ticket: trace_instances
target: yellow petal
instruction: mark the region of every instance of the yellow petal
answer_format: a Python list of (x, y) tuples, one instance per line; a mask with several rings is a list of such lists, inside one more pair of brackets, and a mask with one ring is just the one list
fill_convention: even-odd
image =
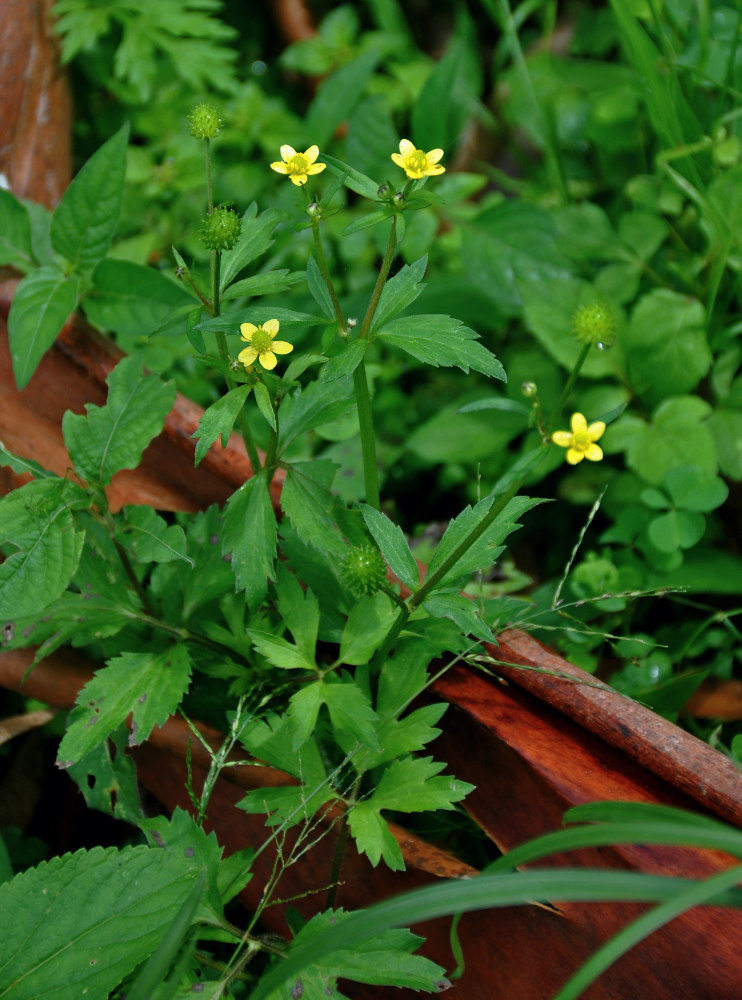
[(575, 465), (582, 461), (584, 453), (575, 449), (569, 449), (566, 455), (566, 459), (569, 464)]
[(277, 161), (270, 164), (271, 169), (284, 175), (288, 173), (288, 167), (286, 163), (279, 161)]
[(602, 436), (605, 431), (606, 427), (605, 423), (601, 421), (597, 421), (590, 424), (587, 429), (587, 432), (592, 441), (597, 441)]
[(403, 157), (398, 153), (392, 153), (391, 157), (394, 163), (398, 166), (403, 169), (405, 168), (405, 161)]
[(314, 175), (319, 173), (323, 171), (326, 167), (326, 163), (319, 163), (311, 165), (307, 169), (307, 175)]
[(296, 155), (294, 148), (289, 145), (282, 145), (280, 148), (280, 152), (282, 157), (285, 162)]
[(444, 152), (441, 148), (437, 148), (430, 151), (426, 154), (428, 159), (431, 163), (435, 164), (444, 156)]
[(272, 351), (262, 351), (259, 357), (260, 364), (267, 370), (271, 370), (275, 368), (277, 363), (277, 359), (275, 355)]
[(603, 451), (596, 443), (591, 443), (584, 453), (585, 457), (591, 461), (600, 461), (603, 457)]
[(263, 323), (262, 326), (263, 330), (267, 333), (272, 337), (275, 337), (279, 330), (279, 321), (276, 319), (271, 319)]
[(577, 412), (572, 415), (570, 424), (573, 434), (582, 433), (586, 431), (587, 427), (587, 421), (583, 414)]
[(272, 351), (276, 353), (281, 355), (290, 353), (293, 349), (293, 345), (287, 342), (281, 341), (274, 341), (272, 345)]
[(316, 160), (319, 154), (319, 149), (317, 145), (312, 145), (305, 151), (304, 155), (310, 164), (313, 164)]
[(410, 140), (406, 139), (401, 139), (399, 146), (399, 150), (403, 157), (407, 157), (416, 151), (416, 147), (414, 145)]
[(428, 176), (432, 176), (444, 173), (446, 169), (442, 166), (438, 165), (439, 166), (432, 166), (427, 169), (426, 173)]
[(301, 186), (305, 184), (307, 180), (307, 174), (295, 175), (292, 174), (290, 177), (291, 182), (297, 186)]
[(241, 338), (249, 343), (251, 340), (254, 333), (256, 332), (257, 328), (254, 324), (250, 323), (242, 323), (240, 327), (241, 334)]
[(570, 448), (572, 443), (572, 434), (567, 431), (557, 431), (552, 434), (552, 441), (560, 447)]
[(247, 347), (238, 354), (238, 360), (246, 366), (252, 364), (258, 356), (258, 352), (252, 347)]

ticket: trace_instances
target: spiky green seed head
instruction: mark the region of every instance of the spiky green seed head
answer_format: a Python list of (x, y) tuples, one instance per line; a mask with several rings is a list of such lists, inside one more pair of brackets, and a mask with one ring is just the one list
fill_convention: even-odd
[(577, 339), (584, 344), (590, 344), (599, 348), (604, 349), (612, 346), (616, 339), (617, 325), (615, 316), (610, 306), (602, 300), (579, 306), (572, 317), (572, 330)]
[(227, 251), (233, 248), (239, 239), (241, 230), (241, 220), (239, 216), (233, 209), (222, 206), (218, 206), (204, 219), (199, 233), (202, 244), (208, 249), (220, 252)]
[(352, 593), (357, 596), (368, 596), (377, 593), (386, 583), (387, 566), (379, 550), (371, 544), (350, 547), (341, 565), (341, 574), (343, 582)]
[(215, 106), (202, 102), (193, 107), (187, 117), (190, 134), (198, 139), (210, 139), (220, 135), (224, 122), (222, 116)]

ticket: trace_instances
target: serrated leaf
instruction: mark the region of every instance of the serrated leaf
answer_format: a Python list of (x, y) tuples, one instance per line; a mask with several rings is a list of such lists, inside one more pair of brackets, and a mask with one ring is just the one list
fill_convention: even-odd
[(283, 451), (295, 438), (318, 426), (340, 418), (350, 412), (354, 405), (352, 378), (343, 378), (328, 382), (312, 382), (303, 390), (296, 391), (284, 399), (281, 409), (281, 417), (279, 429), (279, 450)]
[(374, 750), (378, 749), (379, 744), (375, 725), (378, 721), (378, 716), (372, 708), (366, 695), (354, 682), (324, 683), (324, 701), (330, 714), (330, 718), (335, 729), (355, 737), (361, 744)]
[(0, 187), (0, 265), (9, 264), (25, 272), (32, 268), (34, 263), (31, 239), (31, 229), (28, 211), (10, 192)]
[(222, 554), (230, 557), (235, 579), (236, 590), (245, 590), (249, 607), (253, 610), (257, 608), (267, 592), (267, 582), (274, 579), (274, 563), (276, 556), (277, 524), (266, 479), (262, 474), (249, 480), (228, 499), (224, 516), (222, 539)]
[(193, 308), (194, 301), (184, 287), (173, 282), (160, 271), (125, 260), (104, 259), (94, 268), (92, 289), (84, 299), (83, 306), (86, 316), (97, 328), (123, 335), (140, 337), (153, 333), (178, 307)]
[(355, 370), (364, 358), (368, 344), (368, 340), (354, 340), (347, 343), (339, 353), (330, 358), (322, 369), (321, 380), (327, 382), (352, 375)]
[(339, 556), (344, 551), (344, 544), (331, 516), (332, 501), (331, 486), (338, 467), (335, 463), (325, 460), (316, 460), (309, 462), (295, 463), (288, 467), (281, 495), (283, 512), (301, 539), (313, 547)]
[(176, 915), (198, 876), (198, 869), (184, 857), (168, 851), (140, 846), (134, 847), (84, 850), (58, 857), (25, 872), (0, 887), (0, 997), (27, 1000), (44, 996), (62, 1000), (76, 1000), (83, 994), (104, 998), (156, 949), (165, 929)]
[(438, 774), (446, 765), (435, 761), (430, 757), (406, 757), (392, 762), (385, 770), (375, 790), (368, 801), (377, 809), (387, 809), (412, 812), (440, 809), (449, 810), (475, 788), (472, 784)]
[(193, 569), (195, 562), (186, 552), (186, 540), (183, 528), (175, 524), (169, 524), (149, 506), (126, 506), (125, 511), (125, 523), (117, 534), (117, 539), (134, 557), (135, 561), (142, 563), (158, 562), (162, 563), (178, 560), (186, 561)]
[(402, 583), (414, 592), (419, 586), (420, 576), (418, 568), (402, 529), (396, 525), (384, 514), (366, 504), (362, 504), (361, 509), (365, 523), (393, 572)]
[(297, 646), (301, 649), (309, 663), (314, 667), (315, 661), (315, 648), (318, 634), (320, 617), (318, 600), (309, 588), (303, 589), (298, 580), (282, 563), (277, 566), (277, 581), (275, 586), (279, 611), (284, 623), (291, 633)]
[(315, 671), (316, 665), (313, 654), (310, 658), (295, 644), (283, 638), (272, 633), (254, 629), (248, 629), (247, 632), (257, 651), (268, 660), (271, 666), (278, 667), (282, 669), (295, 669)]
[[(68, 769), (68, 774), (77, 784), (89, 808), (99, 810), (136, 827), (141, 827), (144, 819), (138, 784), (136, 766), (133, 760), (125, 751), (128, 731), (124, 725), (112, 734), (111, 738), (100, 744), (80, 761)], [(112, 752), (111, 742), (115, 746)]]
[(342, 663), (350, 665), (362, 665), (368, 662), (390, 630), (396, 616), (395, 608), (388, 597), (382, 593), (360, 598), (352, 608), (342, 634), (339, 657)]
[(419, 708), (401, 719), (390, 719), (380, 725), (378, 731), (380, 750), (373, 758), (373, 766), (402, 757), (403, 755), (419, 751), (440, 734), (441, 730), (435, 726), (446, 710), (447, 705), (440, 703)]
[(250, 391), (250, 387), (246, 385), (241, 385), (227, 392), (207, 408), (200, 419), (198, 427), (192, 436), (198, 439), (195, 451), (195, 464), (198, 465), (214, 442), (221, 436), (222, 448), (226, 446), (238, 416)]
[(473, 369), (491, 377), (506, 381), (505, 371), (497, 358), (478, 341), (478, 335), (459, 321), (444, 315), (415, 315), (392, 320), (377, 331), (376, 336), (384, 342), (400, 348), (422, 362), (436, 366), (457, 366), (467, 373)]
[(15, 292), (8, 317), (8, 331), (12, 365), (17, 387), (20, 391), (27, 385), (46, 351), (50, 348), (66, 321), (77, 305), (79, 285), (79, 277), (74, 275), (66, 276), (57, 267), (45, 266), (33, 271), (20, 281)]
[(359, 852), (366, 854), (374, 868), (382, 858), (389, 869), (393, 871), (405, 871), (405, 865), (400, 847), (390, 830), (388, 824), (376, 809), (367, 801), (361, 801), (355, 805), (348, 815), (349, 828)]
[(490, 628), (480, 616), (477, 603), (461, 594), (433, 594), (423, 602), (423, 608), (434, 617), (447, 617), (456, 623), (464, 635), (472, 635), (479, 639), (490, 642), (494, 642), (495, 638)]
[(83, 549), (84, 533), (76, 530), (72, 507), (88, 505), (88, 498), (79, 488), (65, 480), (48, 479), (29, 482), (0, 500), (0, 540), (12, 549), (0, 565), (0, 619), (12, 622), (18, 617), (32, 616), (43, 610), (60, 596), (72, 580)]
[(104, 258), (110, 245), (120, 216), (123, 193), (129, 127), (126, 123), (84, 164), (65, 192), (54, 212), (51, 225), (51, 239), (54, 250), (69, 261), (75, 270), (87, 271)]
[(427, 265), (427, 254), (410, 265), (404, 265), (396, 275), (387, 281), (381, 295), (371, 328), (371, 332), (381, 328), (384, 324), (390, 321), (419, 296), (426, 286), (422, 281)]
[(178, 643), (160, 652), (133, 653), (126, 652), (108, 662), (107, 666), (96, 672), (80, 691), (70, 717), (70, 722), (59, 748), (58, 764), (64, 767), (79, 760), (91, 751), (132, 715), (130, 745), (137, 745), (146, 740), (154, 727), (162, 725), (177, 708), (190, 682), (191, 663), (186, 647)]
[(221, 288), (226, 289), (238, 273), (252, 261), (267, 251), (273, 244), (272, 234), (280, 222), (286, 217), (285, 213), (274, 209), (270, 209), (257, 215), (257, 204), (253, 202), (243, 214), (241, 233), (237, 243), (232, 250), (224, 252), (221, 256)]
[(378, 200), (379, 184), (371, 178), (340, 160), (323, 153), (321, 160), (327, 164), (328, 170), (342, 179), (343, 184), (351, 190), (371, 200)]
[(288, 715), (280, 716), (269, 716), (267, 720), (251, 718), (240, 735), (241, 743), (254, 757), (286, 772), (309, 786), (321, 785), (326, 779), (326, 771), (315, 740), (309, 739), (305, 742), (298, 754), (293, 750), (292, 723)]
[(108, 376), (108, 399), (103, 407), (87, 404), (87, 414), (83, 416), (66, 411), (62, 425), (65, 442), (77, 472), (88, 482), (107, 485), (118, 470), (128, 468), (134, 468), (139, 464), (143, 451), (154, 437), (161, 432), (165, 419), (175, 401), (175, 388), (173, 383), (164, 383), (155, 376), (143, 375), (141, 364), (136, 357), (124, 357)]

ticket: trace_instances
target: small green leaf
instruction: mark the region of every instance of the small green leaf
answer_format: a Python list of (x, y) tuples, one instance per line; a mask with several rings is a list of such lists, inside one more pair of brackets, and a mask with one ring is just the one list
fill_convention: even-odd
[(243, 215), (240, 238), (232, 250), (224, 252), (221, 256), (221, 289), (226, 289), (241, 270), (271, 247), (273, 243), (272, 234), (280, 222), (286, 217), (284, 212), (273, 209), (257, 214), (257, 204), (253, 202)]
[(331, 516), (332, 502), (331, 485), (337, 471), (337, 465), (327, 460), (314, 460), (310, 462), (295, 463), (288, 467), (281, 495), (282, 508), (284, 513), (299, 536), (304, 542), (318, 549), (338, 556), (344, 551), (344, 544)]
[(680, 549), (692, 548), (702, 538), (705, 531), (705, 519), (702, 514), (684, 510), (671, 510), (652, 520), (648, 527), (648, 534), (651, 541), (661, 552), (670, 553)]
[(316, 671), (316, 665), (313, 655), (309, 657), (298, 646), (279, 636), (256, 629), (248, 629), (247, 632), (257, 651), (266, 658), (271, 666), (283, 669), (295, 669)]
[(339, 353), (330, 358), (323, 368), (321, 374), (321, 380), (327, 382), (350, 376), (364, 359), (368, 344), (368, 340), (354, 340), (346, 343)]
[(129, 128), (127, 123), (119, 129), (84, 165), (68, 187), (54, 212), (51, 227), (51, 239), (54, 250), (69, 261), (76, 270), (87, 271), (105, 257), (112, 240), (121, 212)]
[(418, 567), (402, 530), (385, 515), (366, 504), (362, 504), (361, 509), (365, 523), (393, 572), (401, 582), (414, 592), (420, 586), (420, 576)]
[(374, 750), (378, 749), (379, 745), (375, 725), (378, 721), (378, 716), (371, 707), (368, 697), (354, 682), (324, 683), (324, 700), (330, 715), (331, 721), (335, 729), (355, 737), (361, 744)]
[(16, 474), (29, 474), (37, 479), (54, 478), (55, 474), (45, 469), (32, 459), (18, 456), (13, 453), (0, 440), (0, 466), (9, 466)]
[(362, 665), (368, 663), (391, 628), (395, 617), (395, 610), (388, 597), (383, 594), (376, 594), (372, 596), (361, 597), (352, 608), (341, 638), (339, 658), (342, 663), (350, 665)]
[(106, 997), (156, 949), (166, 927), (171, 923), (190, 891), (199, 871), (183, 854), (138, 845), (119, 850), (96, 848), (58, 857), (20, 874), (0, 887), (0, 997), (26, 1000), (46, 995), (61, 1000), (75, 1000), (84, 994), (94, 997)]
[(186, 561), (193, 569), (195, 562), (186, 552), (186, 540), (183, 528), (175, 524), (170, 525), (149, 506), (127, 506), (125, 510), (125, 521), (117, 535), (118, 541), (131, 552), (136, 562), (144, 563), (157, 562), (163, 563), (178, 560)]
[(474, 789), (474, 785), (449, 777), (437, 775), (446, 765), (435, 761), (430, 757), (406, 757), (393, 762), (387, 767), (369, 801), (376, 809), (388, 809), (412, 812), (441, 809), (449, 810)]
[(175, 401), (175, 388), (173, 383), (163, 383), (157, 376), (143, 376), (141, 364), (135, 356), (123, 358), (109, 375), (107, 381), (109, 388), (106, 404), (100, 407), (87, 403), (87, 414), (83, 416), (68, 411), (64, 416), (62, 425), (65, 442), (77, 472), (90, 483), (107, 485), (118, 470), (126, 468), (134, 468), (139, 464), (144, 450), (153, 438), (161, 432), (165, 419)]
[(138, 745), (145, 741), (155, 726), (161, 726), (177, 708), (190, 682), (191, 662), (185, 646), (178, 644), (159, 652), (132, 653), (126, 652), (108, 662), (107, 666), (96, 672), (80, 691), (67, 730), (59, 748), (58, 765), (66, 768), (89, 753), (132, 715), (130, 746)]
[(464, 635), (472, 635), (479, 639), (490, 642), (495, 642), (495, 637), (490, 628), (481, 617), (476, 602), (460, 594), (447, 593), (445, 594), (433, 594), (423, 602), (423, 607), (432, 617), (447, 617), (456, 623)]
[(330, 320), (336, 319), (333, 303), (326, 284), (322, 277), (320, 269), (314, 257), (310, 255), (307, 262), (306, 277), (307, 282), (310, 293), (319, 307), (323, 315)]
[(303, 272), (293, 271), (286, 269), (279, 269), (256, 274), (236, 282), (228, 287), (222, 295), (222, 302), (242, 297), (250, 297), (279, 294), (289, 290), (292, 286), (303, 280), (305, 276)]
[(260, 412), (273, 431), (277, 433), (277, 422), (270, 395), (264, 383), (260, 382), (256, 382), (254, 389), (254, 394), (257, 405)]
[(726, 500), (729, 494), (728, 486), (718, 477), (709, 477), (697, 466), (687, 465), (677, 467), (668, 471), (664, 480), (664, 484), (676, 507), (681, 507), (689, 511), (707, 513), (721, 506)]
[(340, 160), (326, 154), (321, 155), (321, 161), (326, 163), (329, 171), (342, 178), (343, 183), (351, 190), (371, 200), (378, 200), (379, 183)]
[(198, 439), (195, 451), (195, 464), (198, 465), (214, 442), (221, 436), (222, 448), (226, 446), (233, 429), (235, 422), (251, 389), (248, 385), (241, 385), (227, 392), (205, 410), (200, 420), (197, 430), (193, 433), (193, 437)]
[(19, 284), (14, 295), (8, 318), (8, 333), (14, 376), (19, 390), (25, 388), (45, 353), (51, 346), (78, 302), (79, 280), (78, 276), (66, 276), (57, 267), (41, 267), (27, 275)]
[(279, 610), (284, 623), (291, 633), (297, 646), (302, 650), (307, 662), (315, 669), (315, 649), (319, 627), (319, 605), (316, 597), (310, 589), (303, 589), (296, 577), (283, 565), (279, 563), (277, 569), (277, 581), (275, 586)]
[(386, 323), (393, 319), (419, 296), (426, 286), (422, 281), (427, 265), (427, 254), (410, 265), (404, 265), (396, 275), (387, 281), (383, 289), (371, 328), (371, 332), (381, 328)]
[(0, 187), (0, 265), (9, 264), (25, 272), (31, 269), (34, 265), (31, 238), (31, 229), (28, 211), (10, 192)]
[(478, 341), (478, 335), (459, 321), (444, 315), (414, 315), (393, 320), (377, 331), (376, 335), (384, 342), (404, 350), (422, 362), (436, 366), (457, 366), (467, 373), (472, 369), (494, 378), (506, 380), (505, 372), (498, 359)]
[[(699, 397), (689, 396), (675, 396), (663, 401), (652, 415), (651, 423), (637, 422), (635, 426), (631, 424), (627, 455), (628, 464), (648, 482), (657, 486), (661, 485), (665, 476), (671, 469), (685, 465), (696, 465), (707, 476), (714, 476), (717, 470), (716, 452), (712, 435), (705, 421), (711, 412), (711, 406)], [(621, 421), (616, 422), (617, 429)]]
[(276, 557), (277, 525), (265, 476), (259, 475), (250, 479), (231, 496), (227, 503), (223, 524), (222, 551), (225, 556), (230, 556), (237, 590), (245, 590), (249, 607), (253, 609), (257, 608), (267, 592), (268, 580), (274, 579), (274, 562)]
[(297, 390), (283, 400), (281, 411), (281, 417), (279, 431), (279, 448), (281, 452), (297, 437), (321, 425), (343, 417), (354, 408), (354, 400), (352, 378), (341, 378), (330, 382), (312, 382), (304, 390)]
[(355, 805), (348, 815), (348, 825), (359, 852), (366, 854), (375, 868), (382, 858), (391, 871), (405, 871), (405, 865), (400, 847), (390, 830), (388, 824), (373, 805), (367, 801), (361, 801)]
[(292, 735), (291, 749), (296, 752), (306, 744), (314, 731), (321, 706), (324, 702), (325, 690), (325, 685), (323, 681), (319, 680), (302, 688), (291, 697), (288, 712), (288, 716), (291, 723)]

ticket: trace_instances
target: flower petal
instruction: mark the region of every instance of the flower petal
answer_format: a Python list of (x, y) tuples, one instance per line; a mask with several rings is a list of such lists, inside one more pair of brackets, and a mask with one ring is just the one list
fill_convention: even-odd
[(428, 159), (430, 163), (435, 164), (443, 157), (444, 153), (443, 149), (437, 148), (430, 151), (426, 154)]
[(287, 342), (281, 341), (274, 341), (272, 344), (271, 349), (274, 353), (283, 355), (290, 353), (293, 349), (293, 345)]
[(271, 169), (279, 173), (284, 175), (288, 173), (289, 169), (286, 163), (279, 161), (277, 161), (270, 164)]
[(241, 324), (240, 328), (241, 334), (241, 338), (249, 343), (251, 340), (253, 335), (258, 328), (254, 324), (245, 322)]
[(582, 461), (584, 456), (584, 452), (574, 449), (570, 448), (566, 455), (566, 459), (569, 464), (575, 465)]
[(416, 151), (416, 147), (414, 145), (410, 140), (406, 139), (402, 139), (399, 144), (399, 150), (403, 157), (407, 157)]
[(584, 454), (587, 459), (591, 461), (600, 461), (603, 457), (603, 451), (597, 444), (591, 443), (585, 451)]
[(298, 186), (302, 186), (306, 183), (308, 178), (306, 174), (297, 175), (291, 174), (290, 179), (292, 183)]
[(319, 147), (316, 145), (312, 145), (303, 154), (310, 164), (313, 164), (316, 160), (319, 154)]
[(312, 165), (307, 168), (307, 175), (314, 175), (319, 173), (323, 171), (326, 167), (326, 163), (317, 163)]
[(252, 347), (247, 347), (238, 354), (238, 360), (247, 367), (255, 361), (258, 356), (258, 352)]
[(282, 145), (280, 148), (280, 152), (282, 157), (285, 162), (296, 155), (295, 149), (289, 145)]
[(557, 431), (552, 434), (552, 441), (560, 447), (571, 448), (573, 435), (567, 431)]
[(602, 436), (605, 431), (606, 427), (605, 423), (601, 421), (596, 421), (587, 426), (587, 433), (592, 441), (597, 441)]
[(432, 176), (444, 173), (446, 169), (442, 166), (439, 165), (435, 166), (436, 165), (428, 167), (426, 174), (428, 176)]
[(396, 165), (403, 169), (405, 168), (405, 161), (402, 155), (396, 152), (391, 154), (391, 158)]
[(262, 328), (265, 332), (269, 334), (271, 338), (275, 337), (279, 330), (280, 325), (278, 319), (270, 319), (262, 324)]
[(587, 421), (583, 414), (577, 412), (572, 414), (570, 424), (573, 434), (584, 433), (587, 429)]
[(260, 353), (259, 358), (260, 363), (265, 369), (270, 370), (274, 369), (277, 363), (277, 359), (273, 351), (264, 351)]

